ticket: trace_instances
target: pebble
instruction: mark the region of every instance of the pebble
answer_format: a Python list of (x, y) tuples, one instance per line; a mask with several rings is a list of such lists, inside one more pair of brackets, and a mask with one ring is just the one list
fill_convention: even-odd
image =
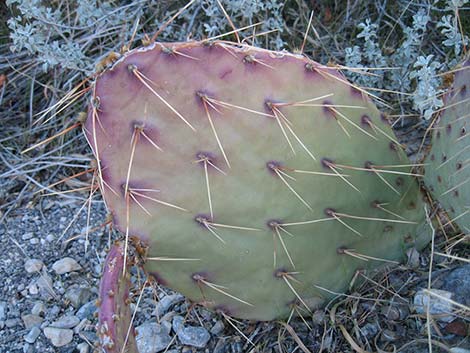
[(85, 342), (83, 342), (79, 344), (78, 343), (77, 347), (76, 347), (79, 353), (89, 353), (89, 345)]
[(36, 326), (34, 326), (24, 338), (27, 343), (34, 343), (40, 334), (40, 328)]
[(379, 329), (378, 325), (373, 323), (367, 323), (362, 327), (360, 329), (361, 333), (366, 337), (368, 338), (372, 338), (373, 337), (378, 333)]
[(72, 341), (73, 337), (73, 331), (69, 329), (64, 329), (51, 327), (47, 327), (43, 329), (45, 335), (51, 342), (55, 347), (60, 347), (64, 346), (68, 344)]
[(41, 276), (37, 279), (36, 284), (39, 289), (39, 293), (42, 298), (46, 300), (49, 300), (54, 298), (54, 294), (52, 280), (48, 273), (43, 269), (42, 273), (41, 271)]
[[(452, 305), (450, 302), (433, 295), (428, 294), (422, 289), (417, 292), (414, 297), (414, 308), (418, 314), (426, 315), (428, 307), (429, 305), (429, 313), (435, 316), (435, 319), (446, 322), (450, 322), (453, 320), (452, 309)], [(452, 293), (446, 291), (435, 289), (430, 289), (430, 292), (447, 299), (452, 299)]]
[(95, 300), (88, 302), (81, 306), (79, 310), (77, 311), (76, 315), (79, 319), (84, 320), (82, 319), (92, 318), (93, 314), (97, 311), (96, 302)]
[(30, 244), (35, 245), (39, 244), (39, 242), (40, 242), (38, 238), (33, 238), (29, 240)]
[(43, 302), (39, 301), (37, 303), (36, 301), (31, 310), (31, 313), (34, 315), (43, 315), (46, 311), (47, 310), (46, 306)]
[(179, 340), (184, 345), (191, 346), (199, 348), (204, 348), (207, 344), (211, 336), (207, 330), (203, 327), (185, 326), (181, 324), (176, 332)]
[(53, 234), (48, 234), (46, 237), (46, 241), (51, 242), (52, 242), (56, 239), (55, 238)]
[(44, 264), (41, 260), (37, 259), (30, 259), (25, 262), (25, 269), (27, 273), (32, 273), (40, 271), (44, 265)]
[(450, 349), (450, 352), (453, 353), (470, 353), (470, 349), (466, 349), (458, 347), (454, 347)]
[(225, 327), (223, 321), (219, 320), (212, 326), (212, 327), (210, 331), (211, 334), (214, 335), (218, 335), (223, 332), (223, 331)]
[(32, 238), (33, 238), (34, 234), (30, 232), (26, 233), (25, 232), (22, 236), (22, 240), (28, 240)]
[(72, 315), (64, 315), (50, 325), (50, 327), (60, 328), (65, 329), (69, 329), (73, 328), (79, 324), (80, 323), (80, 319), (76, 316)]
[(470, 306), (470, 264), (464, 265), (454, 269), (444, 278), (444, 283), (442, 289), (453, 293), (453, 299), (460, 303), (465, 305)]
[(34, 296), (38, 294), (39, 294), (39, 289), (36, 283), (37, 282), (35, 282), (31, 283), (28, 287), (28, 290), (29, 294)]
[(65, 298), (66, 298), (70, 301), (74, 308), (78, 308), (80, 307), (86, 302), (90, 299), (92, 292), (87, 288), (76, 285), (71, 285), (68, 289), (65, 294)]
[(6, 318), (7, 304), (8, 303), (4, 301), (0, 301), (0, 321), (4, 321)]
[(170, 336), (170, 332), (171, 328), (169, 324), (164, 322), (160, 325), (152, 322), (148, 322), (136, 327), (137, 336), (136, 334), (136, 340), (139, 353), (152, 353), (159, 352), (167, 348), (172, 340)]
[(155, 316), (160, 317), (166, 313), (170, 307), (180, 301), (184, 300), (184, 297), (180, 294), (174, 294), (172, 295), (167, 295), (160, 299), (157, 304), (155, 309), (152, 315), (157, 315)]
[(42, 319), (40, 316), (32, 314), (24, 314), (26, 315), (22, 315), (21, 318), (23, 322), (26, 329), (30, 329), (35, 326), (40, 326), (43, 321), (43, 317)]
[(70, 257), (66, 257), (56, 261), (52, 266), (52, 269), (59, 275), (64, 274), (69, 272), (78, 271), (82, 269), (82, 268), (75, 259), (74, 259)]
[(18, 319), (14, 318), (12, 319), (8, 319), (5, 321), (5, 325), (7, 328), (11, 328), (16, 327), (20, 323)]

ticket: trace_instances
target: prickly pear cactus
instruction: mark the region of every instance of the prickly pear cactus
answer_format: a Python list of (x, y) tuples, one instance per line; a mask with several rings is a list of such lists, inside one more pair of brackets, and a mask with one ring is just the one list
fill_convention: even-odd
[(453, 85), (445, 97), (445, 108), (440, 112), (433, 129), (432, 147), (426, 159), (425, 172), (425, 181), (426, 185), (433, 195), (447, 211), (452, 221), (456, 223), (463, 232), (470, 233), (470, 110), (470, 60), (466, 60), (456, 71)]
[(135, 236), (149, 246), (145, 267), (158, 281), (213, 309), (235, 317), (262, 320), (286, 317), (293, 311), (305, 314), (339, 292), (345, 291), (359, 271), (402, 260), (408, 246), (422, 247), (426, 239), (416, 239), (418, 225), (423, 219), (423, 205), (410, 164), (384, 118), (364, 92), (350, 84), (336, 69), (319, 65), (304, 56), (272, 51), (226, 42), (190, 42), (186, 43), (161, 43), (129, 52), (96, 79), (85, 129), (87, 137), (98, 161), (101, 191), (117, 228), (129, 239)]
[(133, 352), (137, 352), (137, 347), (131, 321), (132, 314), (130, 307), (129, 288), (130, 286), (129, 273), (126, 269), (127, 265), (124, 260), (124, 244), (117, 243), (111, 249), (106, 259), (103, 274), (100, 285), (99, 318), (100, 325), (98, 331), (102, 347), (107, 353)]

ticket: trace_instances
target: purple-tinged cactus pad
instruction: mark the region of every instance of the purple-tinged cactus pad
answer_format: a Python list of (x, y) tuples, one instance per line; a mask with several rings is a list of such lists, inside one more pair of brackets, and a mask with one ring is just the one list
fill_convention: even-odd
[(452, 222), (455, 222), (464, 233), (470, 233), (470, 61), (468, 60), (456, 69), (453, 85), (445, 97), (445, 104), (436, 121), (433, 130), (432, 146), (426, 159), (425, 174), (425, 182), (427, 187), (448, 213)]
[(85, 128), (88, 140), (99, 163), (102, 193), (118, 229), (126, 235), (138, 237), (149, 246), (145, 268), (163, 284), (180, 291), (192, 300), (235, 317), (262, 320), (286, 317), (293, 311), (305, 314), (336, 294), (347, 290), (355, 272), (402, 260), (408, 246), (423, 247), (424, 240), (415, 238), (418, 225), (423, 219), (423, 207), (415, 176), (410, 175), (410, 163), (378, 110), (364, 92), (350, 84), (336, 69), (322, 66), (303, 56), (223, 42), (190, 42), (186, 43), (159, 43), (127, 53), (114, 66), (97, 77)]
[(129, 274), (124, 263), (124, 245), (120, 243), (113, 245), (106, 259), (100, 286), (100, 291), (98, 325), (98, 333), (103, 351), (107, 353), (137, 352), (137, 348), (133, 328), (131, 324), (131, 314), (129, 298), (130, 285)]

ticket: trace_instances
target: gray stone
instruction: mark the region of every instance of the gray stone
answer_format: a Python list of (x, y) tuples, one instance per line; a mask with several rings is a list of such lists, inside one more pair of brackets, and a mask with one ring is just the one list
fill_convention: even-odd
[(450, 349), (450, 352), (453, 353), (470, 353), (470, 349), (466, 349), (458, 347), (454, 347)]
[(32, 238), (33, 238), (34, 234), (30, 232), (26, 233), (25, 232), (22, 236), (22, 240), (28, 240)]
[(366, 337), (368, 338), (372, 338), (373, 337), (378, 333), (379, 329), (378, 325), (374, 323), (367, 323), (362, 327), (360, 329), (361, 333)]
[(210, 338), (211, 337), (209, 333), (206, 329), (202, 327), (186, 326), (180, 326), (177, 332), (178, 338), (183, 345), (191, 346), (199, 348), (204, 348), (207, 344)]
[(183, 326), (184, 322), (184, 317), (183, 317), (179, 315), (175, 315), (172, 320), (172, 326), (174, 331), (176, 332)]
[(171, 341), (170, 332), (170, 327), (166, 325), (161, 325), (152, 322), (148, 322), (136, 327), (137, 334), (136, 339), (139, 353), (154, 353), (159, 352), (163, 350), (169, 345)]
[(52, 280), (50, 276), (48, 275), (46, 271), (42, 270), (40, 277), (37, 279), (36, 284), (39, 289), (39, 293), (42, 298), (46, 300), (53, 299), (55, 295), (53, 288)]
[(76, 316), (72, 315), (64, 315), (50, 325), (50, 327), (69, 329), (73, 328), (79, 324), (80, 323), (80, 319)]
[(40, 316), (32, 314), (25, 314), (27, 315), (22, 315), (21, 318), (23, 322), (26, 329), (30, 329), (35, 326), (40, 326), (43, 321), (43, 320)]
[(63, 258), (57, 261), (52, 265), (52, 269), (59, 275), (64, 274), (69, 272), (78, 271), (82, 269), (82, 268), (75, 259), (68, 257)]
[(7, 316), (6, 317), (7, 307), (7, 302), (3, 301), (0, 301), (0, 321), (2, 321), (6, 320)]
[(153, 313), (152, 314), (158, 316), (156, 317), (160, 317), (166, 313), (170, 307), (180, 301), (184, 300), (184, 297), (180, 294), (174, 294), (172, 295), (167, 295), (165, 296), (159, 300)]
[(88, 318), (92, 318), (93, 314), (97, 311), (97, 306), (96, 308), (95, 300), (94, 300), (86, 303), (80, 307), (76, 314), (77, 317), (82, 320)]
[(47, 310), (46, 305), (42, 302), (39, 301), (34, 304), (32, 309), (31, 312), (34, 315), (43, 315), (46, 311)]
[(90, 299), (92, 292), (87, 288), (76, 285), (71, 285), (68, 289), (65, 294), (65, 297), (70, 301), (74, 308), (78, 308), (81, 306)]
[(76, 347), (79, 353), (89, 353), (89, 345), (85, 342), (83, 342), (79, 344), (78, 343), (77, 347)]
[(72, 341), (73, 337), (73, 331), (69, 329), (63, 329), (51, 327), (47, 327), (43, 329), (45, 335), (51, 342), (55, 347), (60, 347), (64, 346), (68, 344)]
[(34, 326), (24, 338), (26, 342), (31, 344), (34, 343), (40, 334), (41, 332), (40, 328), (36, 326)]
[(24, 266), (27, 273), (32, 273), (40, 271), (44, 265), (44, 264), (41, 260), (37, 259), (28, 259), (25, 263), (25, 265)]
[(18, 326), (20, 322), (17, 318), (13, 318), (11, 319), (7, 319), (5, 322), (5, 326), (8, 328), (12, 328)]
[(223, 321), (219, 320), (212, 326), (212, 327), (210, 331), (211, 334), (214, 335), (218, 335), (223, 332), (223, 331), (225, 327)]
[(458, 302), (467, 306), (470, 306), (470, 264), (459, 267), (451, 271), (448, 275), (444, 277), (444, 283), (442, 289), (453, 293), (453, 299)]
[(422, 315), (426, 315), (429, 306), (429, 313), (434, 316), (434, 318), (440, 321), (449, 322), (453, 321), (452, 308), (452, 304), (444, 299), (452, 299), (452, 293), (446, 291), (435, 289), (430, 289), (431, 295), (426, 292), (426, 290), (420, 290), (415, 294), (414, 299), (414, 308), (417, 313)]

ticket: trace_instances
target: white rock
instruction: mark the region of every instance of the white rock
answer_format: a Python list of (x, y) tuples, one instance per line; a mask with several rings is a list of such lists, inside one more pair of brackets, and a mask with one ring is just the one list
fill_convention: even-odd
[(68, 257), (59, 260), (55, 262), (52, 266), (53, 270), (58, 274), (64, 274), (69, 272), (78, 271), (82, 269), (82, 268), (78, 263), (77, 261), (72, 258)]
[(429, 291), (431, 294), (426, 293), (427, 290), (422, 289), (417, 292), (414, 297), (414, 307), (415, 311), (419, 314), (426, 315), (429, 306), (429, 313), (436, 319), (440, 321), (449, 322), (453, 321), (452, 309), (452, 305), (447, 299), (452, 299), (452, 293), (446, 291), (435, 289), (430, 289)]
[(167, 348), (167, 347), (171, 342), (170, 331), (170, 327), (166, 325), (160, 325), (156, 323), (148, 322), (136, 327), (137, 336), (136, 334), (136, 340), (139, 353), (152, 353), (159, 352)]
[(51, 327), (47, 327), (43, 329), (45, 335), (51, 342), (55, 347), (60, 347), (64, 346), (68, 344), (72, 341), (73, 337), (73, 331), (69, 329), (63, 329)]
[(32, 273), (40, 271), (44, 265), (44, 264), (41, 260), (35, 259), (30, 259), (25, 262), (25, 269), (27, 273)]
[(73, 328), (79, 324), (80, 323), (80, 319), (76, 316), (72, 315), (65, 315), (61, 317), (50, 325), (52, 327), (58, 328), (69, 329)]

